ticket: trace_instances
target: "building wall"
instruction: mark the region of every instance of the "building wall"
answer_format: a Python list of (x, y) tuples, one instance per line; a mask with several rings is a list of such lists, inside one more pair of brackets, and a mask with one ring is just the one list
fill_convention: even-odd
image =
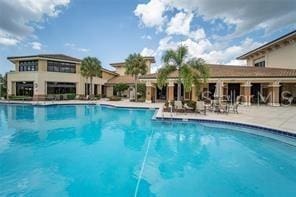
[(295, 43), (284, 46), (276, 50), (272, 50), (271, 52), (266, 55), (267, 63), (268, 67), (286, 68), (295, 69), (296, 69), (296, 41)]
[(108, 73), (110, 72), (102, 71), (102, 78), (108, 80), (114, 77), (116, 76), (113, 74)]
[(284, 68), (292, 69), (296, 69), (296, 55), (295, 57), (296, 51), (296, 42), (292, 43), (290, 43), (281, 45), (280, 47), (274, 48), (270, 51), (266, 51), (265, 54), (263, 54), (257, 55), (247, 59), (247, 66), (254, 66), (254, 61), (260, 58), (264, 58), (265, 60), (265, 67)]
[[(38, 65), (38, 71), (23, 72), (19, 72), (18, 66), (19, 64), (17, 61), (15, 64), (16, 71), (8, 73), (7, 78), (7, 95), (15, 95), (15, 82), (20, 82), (27, 81), (34, 82), (34, 96), (43, 96), (47, 95), (47, 88), (46, 86), (47, 82), (61, 82), (76, 83), (76, 94), (81, 95), (85, 95), (85, 83), (90, 83), (90, 79), (87, 79), (80, 74), (80, 64), (76, 64), (76, 73), (49, 72), (47, 72), (47, 64), (46, 60), (39, 60)], [(95, 77), (93, 79), (93, 94), (94, 92), (94, 85), (97, 84), (99, 88), (98, 94), (102, 93), (101, 92), (101, 85), (105, 84), (109, 78), (110, 73), (102, 72), (108, 74), (103, 76), (103, 78)]]
[(125, 67), (121, 66), (117, 66), (116, 69), (116, 71), (115, 72), (119, 74), (121, 76), (127, 75), (125, 73)]
[[(125, 72), (125, 67), (121, 65), (123, 64), (117, 64), (119, 65), (115, 67), (116, 71), (115, 72), (122, 76), (126, 75)], [(151, 72), (151, 64), (152, 64), (150, 60), (146, 60), (147, 72), (147, 74), (150, 74)]]

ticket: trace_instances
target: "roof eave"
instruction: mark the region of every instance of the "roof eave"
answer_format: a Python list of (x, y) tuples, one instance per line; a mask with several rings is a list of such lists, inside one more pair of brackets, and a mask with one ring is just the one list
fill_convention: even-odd
[(243, 60), (247, 59), (247, 57), (261, 50), (263, 50), (267, 48), (272, 46), (273, 45), (285, 40), (291, 37), (296, 35), (296, 30), (293, 31), (288, 33), (282, 36), (267, 43), (248, 52), (236, 58), (238, 60)]

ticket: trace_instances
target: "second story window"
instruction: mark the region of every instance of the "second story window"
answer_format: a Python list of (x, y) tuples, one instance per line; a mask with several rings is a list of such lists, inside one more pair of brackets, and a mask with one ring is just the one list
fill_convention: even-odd
[(38, 60), (35, 60), (31, 61), (20, 61), (19, 64), (19, 70), (20, 72), (29, 71), (38, 71)]
[(47, 61), (47, 71), (52, 72), (57, 72), (72, 73), (76, 73), (76, 65), (73, 63), (64, 62), (52, 61)]
[(254, 66), (257, 67), (265, 67), (265, 58), (263, 57), (254, 61)]
[(265, 61), (260, 61), (262, 62), (255, 63), (255, 67), (265, 67)]

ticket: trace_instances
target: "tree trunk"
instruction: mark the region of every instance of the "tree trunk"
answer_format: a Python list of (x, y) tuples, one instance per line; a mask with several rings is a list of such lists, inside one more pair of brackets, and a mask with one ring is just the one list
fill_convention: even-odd
[(177, 94), (177, 100), (180, 101), (181, 99), (181, 83), (182, 82), (178, 81)]
[(135, 76), (135, 102), (137, 102), (137, 76)]
[(92, 92), (93, 89), (93, 87), (92, 83), (93, 79), (94, 78), (90, 77), (90, 96), (94, 95), (92, 94), (93, 90)]

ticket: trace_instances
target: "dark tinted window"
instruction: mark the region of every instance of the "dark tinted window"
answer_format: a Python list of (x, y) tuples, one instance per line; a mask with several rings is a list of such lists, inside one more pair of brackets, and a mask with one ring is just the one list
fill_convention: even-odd
[(265, 61), (263, 61), (255, 63), (255, 67), (265, 67)]
[(38, 62), (37, 60), (34, 60), (30, 61), (20, 61), (19, 64), (19, 70), (20, 72), (27, 71), (37, 71), (38, 69)]
[(57, 72), (72, 73), (76, 73), (76, 65), (73, 63), (63, 62), (51, 61), (47, 61), (47, 71), (52, 72)]

